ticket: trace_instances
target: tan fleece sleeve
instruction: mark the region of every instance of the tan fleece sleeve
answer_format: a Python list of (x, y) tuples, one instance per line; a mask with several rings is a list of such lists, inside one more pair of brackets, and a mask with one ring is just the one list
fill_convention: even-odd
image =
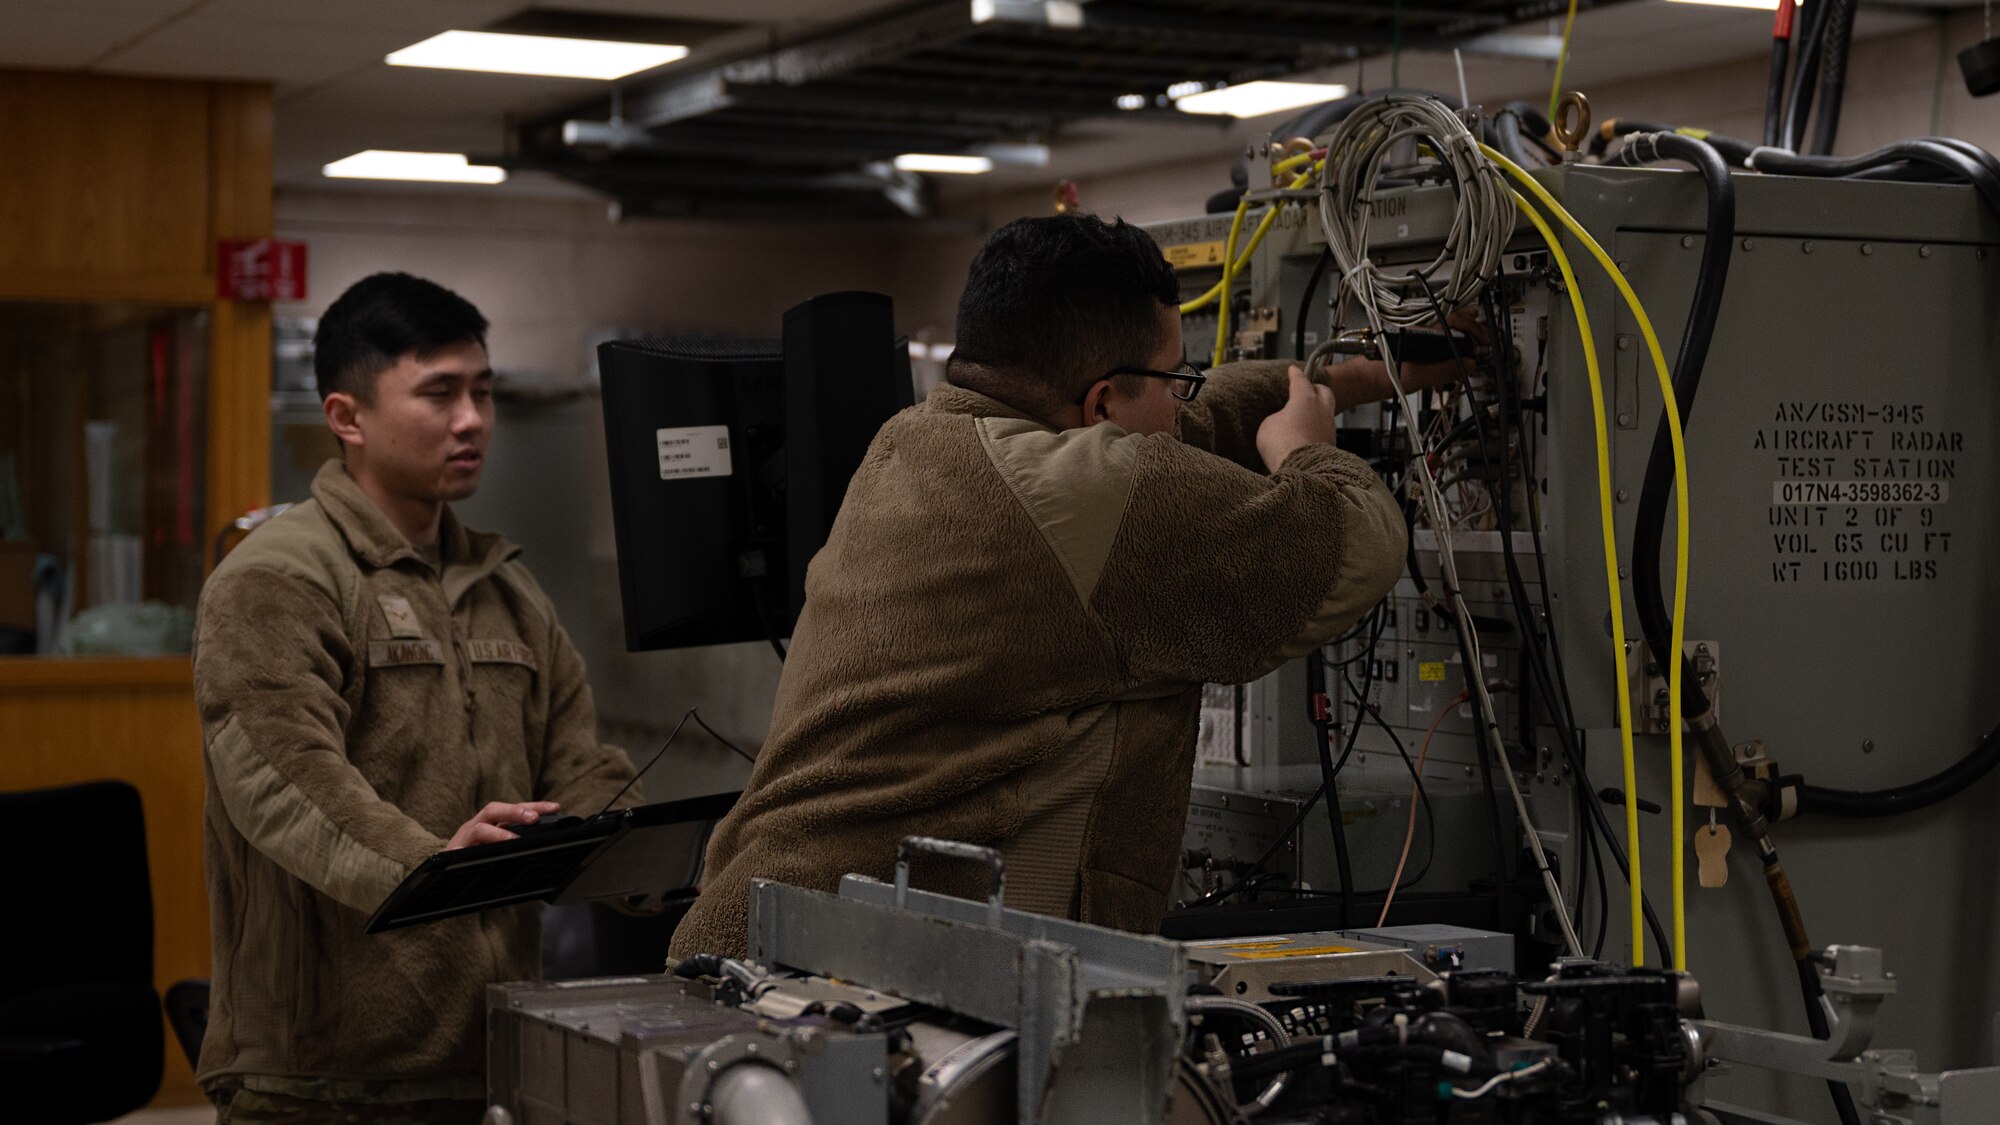
[(1325, 444), (1302, 447), (1268, 478), (1163, 436), (1144, 439), (1136, 483), (1092, 605), (1120, 640), (1127, 671), (1138, 683), (1246, 682), (1344, 629), (1392, 588), (1401, 570), (1406, 532), (1395, 500), (1363, 460)]
[[(550, 648), (550, 698), (545, 742), (536, 782), (536, 799), (560, 802), (563, 814), (585, 816), (597, 814), (635, 774), (634, 764), (624, 750), (597, 742), (594, 703), (582, 659), (561, 624), (553, 624)], [(626, 808), (642, 803), (645, 795), (636, 784), (619, 798), (615, 807)]]
[(340, 689), (354, 665), (355, 656), (334, 599), (302, 578), (262, 569), (248, 568), (219, 573), (203, 592), (198, 617), (193, 676), (207, 764), (231, 823), (255, 847), (297, 878), (353, 909), (371, 913), (411, 869), (447, 844), (379, 796), (346, 756), (344, 732), (350, 713)]
[(1260, 474), (1265, 468), (1254, 439), (1264, 419), (1284, 406), (1289, 394), (1287, 368), (1298, 361), (1278, 360), (1274, 361), (1247, 361), (1221, 365), (1208, 371), (1208, 378), (1196, 399), (1180, 408), (1179, 435), (1185, 443), (1225, 458)]

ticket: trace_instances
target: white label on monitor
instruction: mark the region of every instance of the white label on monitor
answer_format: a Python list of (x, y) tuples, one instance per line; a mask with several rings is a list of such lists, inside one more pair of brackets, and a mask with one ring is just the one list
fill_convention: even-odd
[(661, 480), (727, 476), (732, 474), (729, 427), (721, 425), (660, 429), (656, 431)]

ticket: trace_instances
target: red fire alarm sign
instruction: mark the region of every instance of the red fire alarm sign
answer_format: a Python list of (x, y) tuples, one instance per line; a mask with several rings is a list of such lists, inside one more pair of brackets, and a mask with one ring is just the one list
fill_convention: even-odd
[(252, 301), (302, 301), (306, 295), (306, 243), (265, 238), (250, 240), (222, 240), (219, 244), (217, 277), (219, 298)]

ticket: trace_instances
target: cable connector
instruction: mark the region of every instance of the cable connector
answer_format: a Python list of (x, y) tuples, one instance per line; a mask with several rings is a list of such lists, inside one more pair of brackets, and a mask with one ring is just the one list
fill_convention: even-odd
[(1779, 146), (1757, 146), (1744, 158), (1743, 166), (1754, 171), (1761, 171), (1757, 166), (1758, 159), (1764, 154), (1777, 154), (1785, 156), (1796, 156), (1794, 150)]

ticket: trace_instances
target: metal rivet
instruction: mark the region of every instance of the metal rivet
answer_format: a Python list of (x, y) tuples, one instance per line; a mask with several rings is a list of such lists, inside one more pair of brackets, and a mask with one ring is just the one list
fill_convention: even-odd
[(1860, 244), (1860, 253), (1864, 256), (1870, 256), (1873, 252), (1872, 244), (1866, 243)]
[(1801, 243), (1801, 249), (1803, 253), (1810, 254), (1814, 252), (1815, 247), (1813, 241), (1807, 240)]
[(1629, 502), (1629, 490), (1620, 489), (1616, 494), (1616, 498), (1619, 503)]
[(1617, 267), (1620, 273), (1630, 273), (1630, 266), (1628, 262), (1621, 261), (1617, 263)]
[(1684, 235), (1680, 241), (1681, 247), (1685, 249), (1693, 247), (1694, 241), (1691, 235)]
[(1920, 258), (1929, 259), (1932, 255), (1932, 248), (1926, 245), (1920, 247), (1918, 251)]
[(1616, 346), (1618, 351), (1627, 351), (1631, 349), (1632, 343), (1631, 337), (1622, 335), (1616, 338)]
[(720, 1067), (720, 1063), (715, 1060), (709, 1060), (706, 1065), (706, 1069), (711, 1073), (719, 1071)]
[(1745, 251), (1753, 250), (1755, 245), (1754, 239), (1746, 237), (1741, 242), (1741, 249)]
[(1875, 748), (1875, 742), (1871, 739), (1865, 739), (1861, 745), (1861, 748), (1864, 753), (1871, 753)]
[(1622, 566), (1618, 569), (1619, 578), (1624, 579), (1629, 577), (1629, 571), (1627, 567)]
[(1630, 427), (1633, 423), (1632, 415), (1628, 413), (1622, 413), (1617, 416), (1617, 424), (1621, 427)]

